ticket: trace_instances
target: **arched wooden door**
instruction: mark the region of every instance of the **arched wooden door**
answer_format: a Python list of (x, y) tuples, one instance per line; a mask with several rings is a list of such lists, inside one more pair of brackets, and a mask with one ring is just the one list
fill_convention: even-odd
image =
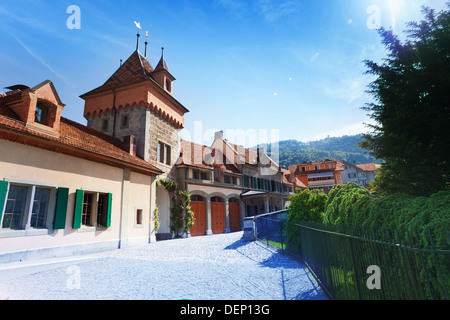
[(233, 198), (232, 197), (229, 201), (229, 213), (230, 231), (233, 232), (241, 231), (241, 223), (240, 206), (239, 199)]
[(194, 225), (190, 230), (191, 236), (196, 236), (205, 235), (206, 233), (206, 207), (205, 198), (198, 196), (195, 195), (191, 197), (191, 209), (194, 213)]
[(225, 208), (224, 201), (222, 198), (218, 197), (215, 197), (211, 198), (211, 225), (213, 234), (221, 234), (225, 232)]

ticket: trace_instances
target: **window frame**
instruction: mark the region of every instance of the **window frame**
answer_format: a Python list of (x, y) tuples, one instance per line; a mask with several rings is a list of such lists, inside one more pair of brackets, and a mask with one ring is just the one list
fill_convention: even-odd
[(211, 172), (204, 171), (197, 169), (192, 169), (192, 179), (198, 181), (207, 181), (211, 182)]
[[(56, 215), (56, 208), (58, 187), (54, 185), (49, 185), (49, 184), (15, 180), (13, 179), (6, 180), (8, 184), (6, 191), (4, 207), (0, 206), (1, 211), (0, 214), (0, 238), (7, 237), (18, 237), (50, 234), (55, 230), (54, 228), (53, 221)], [(12, 187), (17, 187), (26, 188), (27, 195), (26, 195), (20, 226), (17, 228), (3, 228), (3, 225), (6, 214), (8, 198)], [(36, 191), (38, 189), (47, 190), (49, 191), (45, 222), (43, 226), (33, 226), (31, 222), (34, 214), (33, 205), (35, 201)]]
[(121, 129), (125, 129), (129, 128), (129, 118), (128, 114), (124, 114), (126, 115), (122, 115), (120, 122), (120, 127)]
[(104, 132), (108, 132), (109, 130), (109, 119), (102, 119), (101, 126), (101, 131)]
[(169, 145), (161, 141), (158, 141), (157, 152), (157, 162), (164, 165), (171, 166), (172, 162), (172, 146)]
[(135, 211), (134, 222), (134, 228), (139, 229), (144, 227), (145, 210), (142, 208), (141, 207), (137, 207), (134, 211)]
[[(110, 229), (111, 208), (112, 204), (109, 200), (113, 198), (111, 193), (85, 190), (77, 190), (75, 207), (74, 212), (74, 220), (73, 229), (77, 229), (81, 232), (88, 231), (101, 231)], [(91, 198), (91, 203), (86, 202), (86, 198)], [(90, 221), (85, 220), (88, 216)], [(83, 197), (81, 200), (81, 192)], [(100, 207), (104, 209), (100, 211)], [(85, 211), (89, 208), (89, 212)]]
[[(34, 122), (39, 124), (47, 126), (48, 124), (48, 120), (49, 108), (39, 103), (36, 106), (35, 111), (35, 115)], [(42, 111), (40, 112), (42, 113), (38, 114), (38, 110)]]

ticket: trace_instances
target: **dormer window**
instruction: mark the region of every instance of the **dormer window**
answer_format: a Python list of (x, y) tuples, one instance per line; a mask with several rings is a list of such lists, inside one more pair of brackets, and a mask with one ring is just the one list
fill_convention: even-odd
[(47, 125), (47, 120), (48, 110), (49, 109), (44, 106), (38, 104), (36, 107), (35, 112), (35, 123), (38, 123), (43, 125)]

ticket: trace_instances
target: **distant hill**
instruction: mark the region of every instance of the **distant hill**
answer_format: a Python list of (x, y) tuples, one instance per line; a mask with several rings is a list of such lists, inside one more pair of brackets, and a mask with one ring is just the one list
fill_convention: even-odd
[[(333, 159), (344, 160), (350, 162), (356, 161), (356, 163), (366, 163), (373, 162), (380, 163), (368, 155), (366, 151), (357, 147), (357, 144), (362, 141), (361, 135), (352, 135), (354, 136), (333, 137), (329, 137), (321, 140), (309, 142), (302, 142), (295, 140), (279, 141), (279, 164), (284, 166), (287, 168), (293, 164), (300, 163), (306, 161), (322, 161), (326, 159)], [(270, 145), (263, 145), (270, 156)]]

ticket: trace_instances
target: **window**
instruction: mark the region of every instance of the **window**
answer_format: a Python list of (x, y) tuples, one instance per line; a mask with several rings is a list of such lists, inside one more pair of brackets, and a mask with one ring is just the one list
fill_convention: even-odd
[(97, 216), (97, 226), (102, 227), (106, 227), (107, 225), (108, 212), (109, 204), (109, 195), (107, 194), (100, 194), (98, 195)]
[(198, 180), (211, 180), (211, 176), (209, 172), (205, 172), (197, 170), (193, 170), (193, 179)]
[(79, 229), (82, 227), (103, 227), (107, 228), (110, 227), (111, 221), (111, 215), (112, 195), (104, 193), (86, 192), (82, 190), (77, 190), (76, 196), (73, 225), (73, 229)]
[(84, 195), (82, 217), (82, 226), (93, 227), (95, 226), (100, 227), (106, 227), (107, 222), (108, 210), (108, 194), (85, 193)]
[(129, 120), (128, 115), (124, 115), (123, 117), (122, 115), (121, 122), (121, 126), (122, 130), (124, 128), (128, 128), (129, 126)]
[(315, 165), (315, 169), (316, 171), (320, 170), (320, 165), (316, 166)]
[(211, 200), (212, 203), (223, 203), (224, 201), (222, 198), (218, 197), (212, 197)]
[(143, 211), (142, 209), (138, 209), (136, 213), (136, 225), (143, 225)]
[(84, 197), (83, 205), (82, 218), (82, 225), (85, 226), (93, 226), (93, 218), (92, 220), (93, 214), (93, 194), (85, 194)]
[(167, 79), (166, 78), (165, 85), (165, 89), (170, 92), (171, 92), (171, 82)]
[(236, 185), (237, 183), (237, 177), (228, 175), (225, 175), (224, 178), (224, 183), (229, 184), (231, 184)]
[(108, 131), (109, 123), (108, 119), (104, 119), (102, 122), (102, 131)]
[(194, 202), (204, 202), (205, 200), (205, 198), (201, 196), (197, 195), (193, 195), (192, 197), (191, 195), (191, 201)]
[(46, 189), (36, 188), (33, 203), (32, 215), (31, 220), (31, 227), (38, 228), (45, 228), (50, 198), (50, 190)]
[(349, 173), (348, 176), (348, 178), (356, 178), (356, 173)]
[(171, 165), (171, 147), (161, 142), (159, 142), (158, 145), (158, 153), (157, 158), (158, 156), (158, 162), (168, 165)]
[(28, 189), (29, 188), (16, 186), (11, 186), (9, 191), (4, 215), (3, 220), (2, 228), (18, 229), (22, 229), (22, 223), (25, 211), (25, 207)]
[[(45, 229), (50, 227), (49, 222), (53, 223), (53, 217), (58, 218), (58, 222), (65, 218), (66, 210), (62, 201), (59, 207), (56, 204), (57, 193), (55, 188), (44, 187), (32, 185), (12, 184), (2, 181), (4, 186), (0, 193), (0, 203), (4, 199), (4, 206), (0, 204), (0, 215), (1, 229), (19, 230)], [(49, 218), (51, 212), (56, 213), (56, 217), (52, 214)]]
[(41, 105), (37, 105), (35, 111), (35, 123), (37, 123), (45, 125), (47, 124), (47, 119), (48, 109), (45, 107)]

